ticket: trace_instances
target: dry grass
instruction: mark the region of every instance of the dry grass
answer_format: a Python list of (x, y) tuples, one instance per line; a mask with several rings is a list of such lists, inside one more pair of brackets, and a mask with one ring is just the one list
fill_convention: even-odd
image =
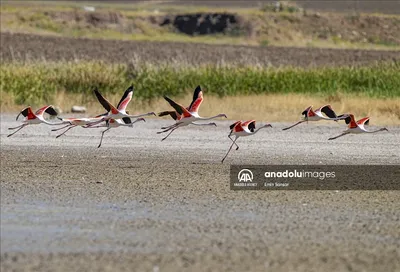
[[(371, 119), (371, 124), (378, 125), (400, 125), (400, 98), (386, 99), (381, 99), (365, 97), (359, 97), (347, 95), (339, 95), (328, 97), (320, 97), (298, 94), (272, 94), (270, 95), (257, 95), (241, 96), (219, 98), (215, 96), (209, 96), (205, 95), (205, 99), (200, 109), (200, 115), (207, 116), (223, 113), (227, 114), (230, 120), (244, 120), (253, 119), (266, 122), (293, 122), (301, 119), (301, 112), (307, 107), (311, 105), (315, 108), (329, 103), (338, 114), (347, 113), (353, 113), (358, 120), (368, 115)], [(54, 100), (59, 102), (55, 105), (63, 110), (62, 115), (67, 116), (70, 112), (72, 105), (84, 105), (88, 110), (87, 116), (103, 113), (103, 109), (94, 97), (89, 98), (85, 95), (81, 94), (71, 94), (64, 92), (58, 92)], [(128, 107), (132, 114), (153, 111), (158, 112), (172, 109), (166, 101), (162, 99), (155, 100), (151, 102), (144, 102), (133, 99)], [(24, 107), (13, 104), (13, 98), (2, 92), (2, 104), (1, 111), (9, 113), (12, 112), (16, 113)], [(183, 105), (189, 105), (192, 99), (191, 94), (175, 100)], [(115, 94), (106, 96), (112, 103), (117, 104), (120, 98), (120, 94)]]
[[(399, 27), (400, 17), (396, 15), (364, 14), (349, 15), (329, 12), (317, 13), (310, 11), (305, 12), (293, 11), (274, 12), (268, 9), (264, 10), (260, 7), (244, 8), (236, 8), (232, 7), (216, 8), (186, 5), (161, 5), (157, 2), (146, 2), (131, 4), (92, 3), (91, 6), (97, 6), (96, 14), (111, 12), (120, 15), (120, 20), (117, 24), (103, 21), (96, 26), (83, 20), (85, 12), (81, 9), (86, 3), (59, 2), (51, 4), (42, 2), (24, 1), (3, 1), (1, 19), (2, 31), (71, 37), (99, 38), (121, 40), (160, 41), (175, 41), (195, 43), (218, 44), (231, 44), (256, 46), (261, 45), (333, 48), (353, 48), (395, 50), (400, 50)], [(241, 35), (211, 35), (191, 36), (176, 32), (169, 28), (161, 27), (154, 20), (158, 21), (167, 15), (198, 13), (212, 13), (215, 12), (227, 12), (238, 15), (244, 20), (246, 27), (242, 26)], [(76, 20), (75, 14), (80, 14), (81, 19)]]

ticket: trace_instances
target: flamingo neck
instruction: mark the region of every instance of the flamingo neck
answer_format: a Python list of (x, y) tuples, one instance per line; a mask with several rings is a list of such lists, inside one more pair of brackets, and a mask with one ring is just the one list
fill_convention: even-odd
[(153, 115), (152, 111), (151, 113), (147, 113), (138, 115), (133, 115), (127, 116), (131, 118), (136, 118), (146, 116)]
[(253, 132), (253, 134), (255, 134), (262, 129), (266, 128), (269, 126), (267, 125), (260, 127)]
[(44, 119), (41, 120), (46, 124), (51, 125), (62, 125), (68, 123), (70, 122), (65, 122), (53, 123), (48, 121)]
[(200, 117), (196, 119), (206, 120), (210, 120), (216, 118), (225, 116), (225, 114), (218, 114), (218, 115), (210, 117), (205, 118), (201, 117)]
[(382, 131), (387, 131), (387, 129), (385, 128), (380, 128), (382, 129), (378, 129), (373, 131), (368, 131), (368, 133), (376, 133)]

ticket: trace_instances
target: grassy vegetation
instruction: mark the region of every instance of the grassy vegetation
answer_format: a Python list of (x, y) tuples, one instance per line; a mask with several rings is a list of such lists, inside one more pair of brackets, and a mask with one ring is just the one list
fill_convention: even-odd
[(111, 64), (100, 62), (81, 62), (53, 63), (44, 62), (40, 63), (3, 63), (0, 69), (1, 91), (11, 96), (16, 104), (25, 104), (38, 105), (44, 103), (54, 103), (57, 92), (62, 91), (73, 94), (83, 94), (90, 98), (95, 85), (105, 94), (120, 94), (129, 84), (134, 84), (137, 90), (135, 97), (144, 101), (151, 101), (159, 98), (166, 94), (172, 97), (181, 97), (191, 92), (194, 87), (199, 84), (210, 94), (220, 97), (242, 95), (265, 94), (284, 94), (288, 93), (303, 94), (310, 94), (320, 96), (334, 96), (339, 93), (380, 98), (400, 97), (400, 65), (396, 63), (384, 63), (362, 67), (321, 68), (309, 69), (288, 67), (282, 68), (247, 67), (237, 67), (225, 65), (213, 65), (194, 67), (189, 67), (180, 64), (155, 66), (138, 63), (128, 65), (124, 64)]
[[(400, 22), (400, 16), (394, 15), (366, 14), (345, 15), (305, 11), (288, 2), (287, 6), (283, 6), (281, 11), (275, 12), (275, 5), (267, 5), (250, 8), (213, 8), (185, 5), (180, 6), (155, 4), (149, 1), (136, 4), (89, 3), (57, 2), (9, 1), (3, 1), (1, 6), (2, 12), (1, 21), (2, 31), (24, 32), (71, 37), (78, 37), (131, 40), (166, 41), (173, 41), (216, 44), (234, 44), (260, 46), (291, 46), (337, 48), (352, 48), (375, 49), (400, 50), (400, 30), (398, 26)], [(213, 13), (215, 12), (228, 12), (239, 16), (247, 23), (240, 35), (233, 35), (229, 33), (213, 35), (190, 36), (178, 32), (171, 27), (159, 27), (159, 20), (168, 15), (199, 13)], [(110, 12), (118, 15), (121, 20), (117, 23), (113, 22), (101, 21), (97, 26), (87, 21), (85, 16), (91, 13), (83, 10), (84, 5), (97, 7), (95, 13), (101, 16)], [(382, 28), (390, 29), (390, 32), (382, 31)]]

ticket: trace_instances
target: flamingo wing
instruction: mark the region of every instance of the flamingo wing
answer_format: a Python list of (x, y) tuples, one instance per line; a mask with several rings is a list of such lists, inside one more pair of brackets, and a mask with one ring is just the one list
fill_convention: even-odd
[(330, 118), (337, 118), (337, 116), (335, 112), (333, 110), (330, 105), (326, 105), (322, 106), (319, 110), (323, 113)]
[(197, 86), (194, 92), (193, 99), (188, 109), (191, 112), (198, 112), (198, 110), (203, 100), (203, 93), (200, 86)]
[[(347, 125), (348, 124), (351, 122), (351, 118), (349, 114), (347, 117), (343, 119)], [(337, 117), (340, 118), (344, 117), (344, 114), (340, 115)]]
[(175, 111), (163, 111), (165, 112), (161, 112), (157, 115), (161, 117), (164, 116), (169, 115), (175, 120), (177, 120), (178, 116), (177, 117), (177, 112)]
[(303, 114), (306, 119), (308, 116), (309, 111), (311, 110), (312, 106), (310, 106), (302, 112), (302, 116)]
[(131, 118), (127, 117), (123, 117), (122, 119), (125, 124), (131, 124), (132, 123)]
[(254, 120), (251, 120), (244, 122), (241, 124), (243, 127), (247, 127), (251, 132), (254, 132), (255, 128), (256, 121)]
[(366, 118), (363, 118), (359, 120), (356, 122), (358, 126), (364, 130), (365, 130), (365, 126), (364, 128), (365, 125), (369, 125), (369, 122), (370, 118), (368, 117), (364, 117)]
[(364, 117), (366, 118), (363, 118), (357, 121), (357, 124), (360, 125), (368, 125), (369, 123), (370, 118), (368, 117)]
[(190, 117), (191, 115), (189, 111), (186, 108), (179, 104), (174, 101), (166, 96), (164, 96), (164, 99), (175, 109), (177, 113), (186, 117)]
[(241, 121), (238, 121), (236, 122), (231, 125), (230, 125), (229, 129), (230, 127), (230, 130), (233, 130), (235, 126), (239, 123), (241, 123)]
[(17, 115), (16, 119), (17, 121), (19, 117), (21, 114), (25, 117), (28, 117), (28, 119), (34, 119), (36, 118), (31, 108), (32, 107), (28, 107), (24, 109)]
[(57, 116), (58, 114), (54, 108), (53, 106), (49, 106), (45, 111), (47, 113), (52, 116)]
[(350, 114), (349, 117), (348, 116), (345, 120), (346, 124), (348, 124), (348, 128), (356, 128), (358, 126), (356, 122), (353, 114)]
[(54, 108), (50, 105), (46, 106), (45, 106), (37, 110), (35, 113), (36, 116), (43, 116), (43, 115), (45, 112), (51, 115), (56, 116), (57, 114), (57, 113)]
[(104, 98), (98, 90), (96, 87), (94, 90), (94, 92), (98, 100), (103, 107), (109, 112), (114, 110), (114, 113), (116, 109), (115, 108), (109, 101)]
[(117, 106), (117, 109), (120, 110), (125, 110), (127, 106), (131, 100), (133, 95), (133, 91), (134, 91), (133, 85), (131, 85), (124, 93), (120, 101)]

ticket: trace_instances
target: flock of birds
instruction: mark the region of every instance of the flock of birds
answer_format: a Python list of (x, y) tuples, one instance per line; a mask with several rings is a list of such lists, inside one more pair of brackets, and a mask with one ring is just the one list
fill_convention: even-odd
[[(116, 107), (103, 97), (96, 87), (94, 91), (95, 95), (100, 103), (107, 112), (90, 118), (58, 118), (61, 122), (56, 123), (45, 120), (44, 113), (54, 116), (59, 115), (52, 105), (45, 106), (34, 112), (31, 107), (27, 107), (20, 112), (16, 119), (17, 121), (21, 113), (25, 118), (21, 126), (9, 128), (9, 130), (16, 130), (7, 136), (10, 137), (26, 126), (30, 125), (43, 123), (49, 125), (66, 125), (51, 131), (57, 131), (65, 129), (62, 133), (56, 136), (57, 139), (71, 129), (78, 126), (85, 128), (107, 128), (101, 132), (100, 142), (98, 148), (101, 146), (104, 133), (113, 128), (124, 126), (132, 127), (135, 122), (146, 121), (143, 117), (152, 115), (157, 116), (155, 112), (151, 112), (138, 115), (130, 115), (126, 109), (132, 98), (134, 89), (131, 85), (124, 93), (121, 99)], [(161, 141), (166, 139), (177, 129), (188, 125), (205, 126), (216, 126), (215, 122), (207, 123), (195, 123), (198, 121), (204, 121), (227, 116), (223, 113), (207, 118), (199, 116), (198, 112), (199, 108), (203, 101), (203, 93), (200, 86), (196, 86), (191, 104), (187, 107), (182, 106), (165, 95), (164, 98), (174, 110), (160, 112), (158, 116), (171, 116), (175, 123), (166, 127), (162, 127), (158, 134), (169, 132)], [(364, 127), (369, 124), (369, 116), (356, 121), (353, 114), (343, 114), (338, 116), (333, 110), (330, 105), (325, 105), (315, 110), (310, 106), (302, 112), (303, 117), (300, 121), (282, 130), (287, 130), (304, 122), (312, 121), (327, 120), (335, 121), (344, 120), (348, 127), (342, 134), (328, 139), (333, 140), (348, 134), (375, 133), (382, 131), (388, 131), (386, 128), (370, 131)], [(222, 163), (235, 145), (238, 151), (239, 148), (236, 142), (238, 138), (253, 135), (264, 128), (272, 127), (270, 123), (256, 129), (256, 120), (249, 120), (247, 121), (238, 121), (229, 126), (230, 131), (228, 137), (233, 142), (222, 160)]]

